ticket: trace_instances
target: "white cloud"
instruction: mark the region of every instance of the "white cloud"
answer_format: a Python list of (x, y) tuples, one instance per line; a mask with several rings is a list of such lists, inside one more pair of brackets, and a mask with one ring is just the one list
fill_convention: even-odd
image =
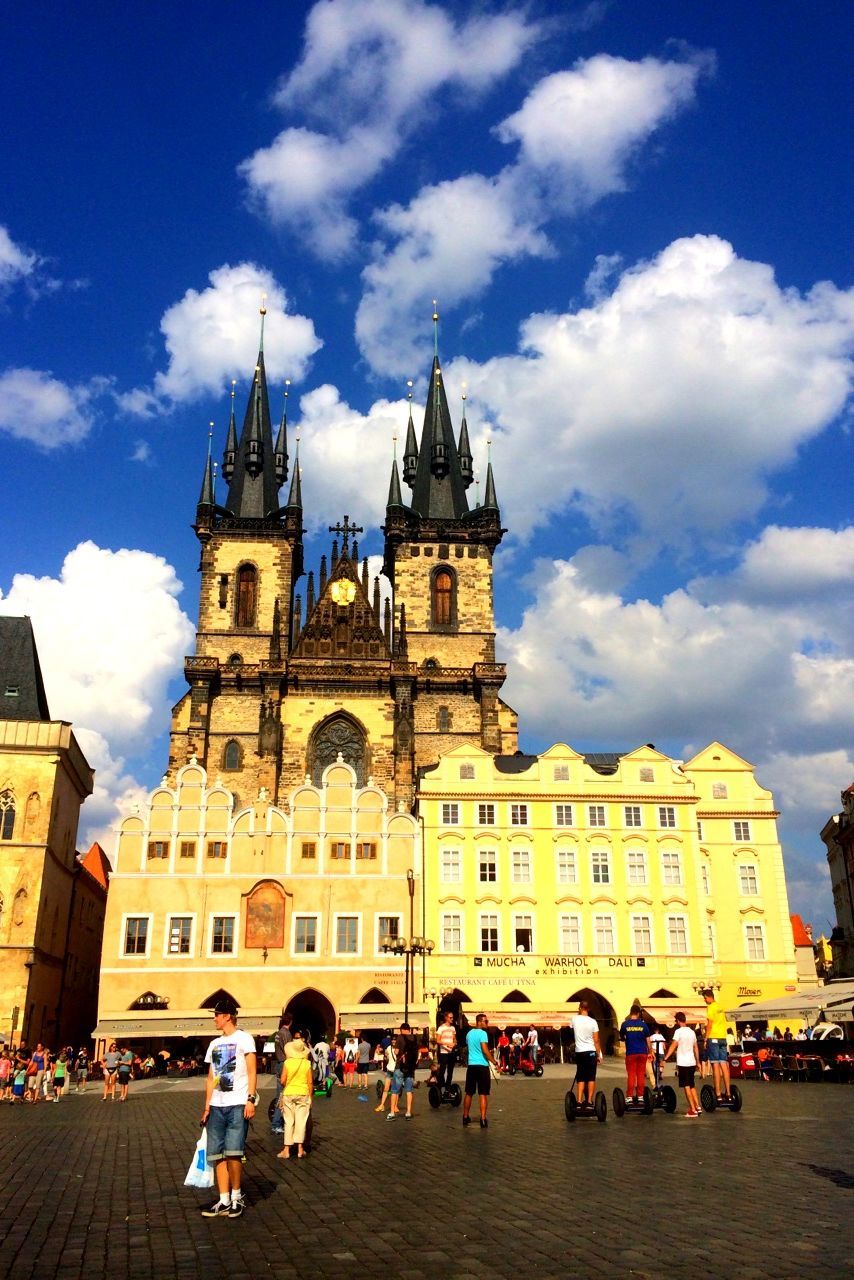
[(169, 721), (167, 687), (193, 642), (194, 628), (176, 600), (182, 588), (172, 567), (161, 558), (136, 549), (107, 550), (87, 540), (68, 553), (57, 578), (16, 574), (7, 595), (0, 597), (0, 610), (7, 615), (28, 615), (32, 618), (51, 714), (104, 737), (113, 753), (143, 748), (153, 730)]
[(118, 829), (123, 819), (137, 808), (142, 812), (147, 802), (150, 791), (129, 772), (124, 758), (120, 756), (114, 759), (108, 742), (102, 735), (88, 729), (75, 726), (74, 731), (83, 752), (90, 765), (95, 771), (94, 790), (82, 808), (77, 840), (77, 848), (85, 853), (96, 840), (114, 864), (117, 845)]
[(826, 428), (844, 410), (851, 383), (854, 293), (821, 282), (804, 295), (777, 286), (771, 266), (738, 258), (731, 245), (717, 237), (700, 235), (673, 242), (655, 258), (625, 270), (610, 293), (571, 313), (532, 315), (522, 326), (519, 353), (480, 364), (459, 360), (446, 369), (446, 383), (468, 380), (470, 417), (478, 439), (492, 423), (499, 500), (511, 528), (522, 537), (573, 502), (602, 526), (625, 517), (651, 546), (679, 544), (688, 532), (708, 538), (762, 508), (768, 475), (790, 462), (800, 446)]
[(0, 374), (0, 431), (20, 440), (25, 440), (47, 450), (79, 442), (89, 434), (94, 421), (93, 399), (106, 388), (103, 379), (93, 379), (87, 384), (71, 386), (54, 377), (50, 372), (26, 368), (9, 368)]
[(405, 208), (397, 204), (374, 215), (381, 233), (374, 260), (363, 272), (364, 290), (357, 316), (357, 337), (363, 354), (375, 370), (400, 375), (413, 367), (416, 348), (408, 334), (417, 331), (416, 314), (434, 292), (446, 309), (485, 290), (500, 264), (549, 252), (545, 229), (553, 219), (575, 214), (603, 196), (627, 188), (629, 166), (651, 134), (693, 101), (699, 77), (708, 66), (708, 60), (661, 61), (650, 57), (639, 62), (601, 55), (540, 80), (519, 109), (494, 130), (502, 142), (518, 145), (518, 157), (494, 176), (471, 174), (422, 189)]
[(224, 265), (209, 273), (210, 286), (202, 290), (188, 289), (182, 298), (167, 309), (160, 323), (168, 355), (168, 368), (156, 374), (152, 390), (136, 389), (119, 398), (124, 411), (148, 417), (160, 406), (189, 401), (201, 395), (222, 393), (228, 378), (244, 379), (254, 366), (259, 344), (261, 298), (266, 293), (265, 360), (268, 377), (302, 379), (311, 357), (322, 345), (309, 318), (289, 311), (289, 297), (270, 271), (249, 261), (233, 265)]
[(152, 454), (150, 445), (147, 441), (140, 439), (135, 442), (133, 452), (130, 457), (131, 461), (147, 464), (152, 461)]
[[(816, 597), (824, 597), (832, 607), (837, 606), (836, 594), (840, 587), (846, 587), (851, 582), (851, 567), (854, 562), (854, 526), (839, 530), (811, 527), (782, 527), (773, 525), (767, 527), (745, 548), (737, 574), (723, 580), (723, 588), (728, 595), (758, 602), (800, 602), (803, 608)], [(703, 587), (707, 594), (716, 594), (719, 585), (715, 578), (704, 580)]]
[(308, 16), (302, 57), (292, 72), (281, 81), (275, 97), (276, 106), (316, 123), (322, 128), (288, 127), (267, 147), (259, 149), (240, 166), (253, 200), (275, 221), (293, 226), (322, 257), (337, 258), (352, 249), (358, 226), (347, 212), (347, 198), (371, 181), (397, 153), (429, 112), (440, 113), (450, 92), (464, 91), (468, 96), (483, 91), (517, 65), (540, 34), (540, 27), (523, 13), (483, 14), (456, 21), (439, 7), (416, 0), (328, 0), (313, 7)]
[(32, 276), (39, 263), (38, 255), (16, 244), (12, 239), (6, 227), (0, 224), (0, 294), (20, 281)]

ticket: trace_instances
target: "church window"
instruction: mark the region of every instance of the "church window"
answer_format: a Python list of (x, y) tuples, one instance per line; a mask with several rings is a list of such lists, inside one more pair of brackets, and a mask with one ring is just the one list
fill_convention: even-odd
[(452, 570), (444, 566), (439, 566), (434, 572), (432, 578), (432, 624), (437, 627), (451, 627), (456, 625), (456, 581)]
[(236, 668), (241, 666), (243, 662), (242, 655), (236, 652), (230, 655), (228, 659), (228, 666), (231, 668)]
[(226, 745), (223, 754), (223, 767), (224, 771), (238, 771), (241, 767), (241, 749), (239, 744), (234, 740), (230, 740)]
[(324, 769), (337, 761), (339, 755), (356, 772), (356, 784), (360, 787), (365, 785), (367, 752), (365, 736), (360, 726), (348, 716), (336, 715), (319, 725), (312, 736), (309, 752), (309, 773), (315, 786), (321, 786)]
[(452, 727), (452, 718), (448, 708), (443, 706), (438, 709), (437, 716), (437, 730), (444, 733), (449, 732)]
[(245, 564), (238, 569), (237, 578), (237, 599), (236, 626), (243, 628), (254, 627), (256, 615), (257, 597), (257, 571), (253, 565)]
[(228, 581), (228, 575), (222, 574), (219, 578), (219, 608), (225, 608), (227, 603)]
[(15, 803), (12, 791), (6, 790), (0, 793), (0, 840), (12, 840), (15, 821)]

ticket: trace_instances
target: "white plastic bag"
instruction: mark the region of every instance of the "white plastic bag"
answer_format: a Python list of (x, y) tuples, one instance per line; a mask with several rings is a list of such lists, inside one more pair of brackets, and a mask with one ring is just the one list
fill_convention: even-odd
[(203, 1189), (211, 1188), (214, 1183), (214, 1175), (212, 1167), (208, 1163), (206, 1153), (206, 1128), (203, 1128), (195, 1149), (194, 1154), (185, 1179), (185, 1185)]

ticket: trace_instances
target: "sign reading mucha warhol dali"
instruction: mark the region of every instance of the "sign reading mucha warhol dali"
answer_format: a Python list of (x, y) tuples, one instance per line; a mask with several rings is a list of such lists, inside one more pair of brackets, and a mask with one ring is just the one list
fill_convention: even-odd
[(285, 923), (285, 894), (279, 885), (272, 882), (266, 882), (257, 886), (249, 896), (247, 903), (245, 945), (246, 949), (270, 949), (284, 947)]

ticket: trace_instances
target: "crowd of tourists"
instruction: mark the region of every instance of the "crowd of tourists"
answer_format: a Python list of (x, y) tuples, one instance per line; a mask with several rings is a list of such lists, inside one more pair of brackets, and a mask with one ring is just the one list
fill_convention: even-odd
[(78, 1092), (84, 1092), (91, 1072), (91, 1065), (87, 1049), (83, 1048), (75, 1052), (72, 1046), (66, 1046), (55, 1053), (39, 1042), (32, 1050), (24, 1043), (16, 1047), (4, 1046), (0, 1051), (0, 1101), (15, 1104), (34, 1104), (47, 1101), (58, 1103), (72, 1083)]

